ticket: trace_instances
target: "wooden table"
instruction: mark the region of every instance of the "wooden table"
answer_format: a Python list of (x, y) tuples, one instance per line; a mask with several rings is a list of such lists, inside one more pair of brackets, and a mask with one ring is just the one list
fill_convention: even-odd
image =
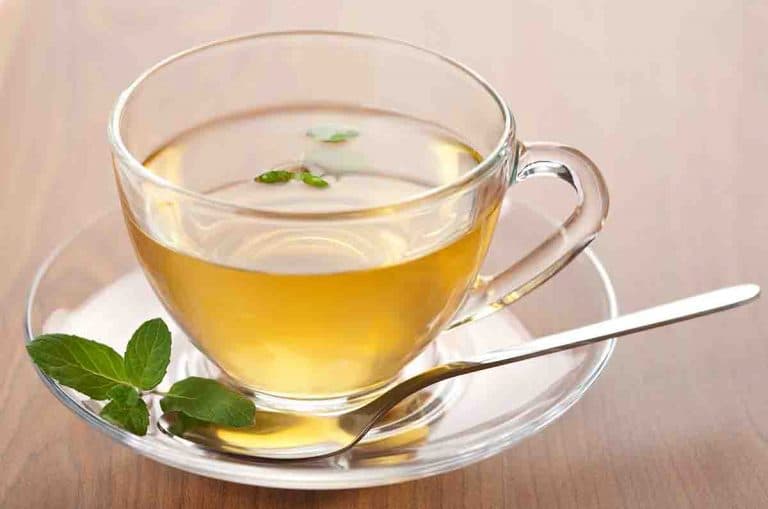
[(602, 378), (578, 405), (543, 432), (497, 457), (446, 475), (392, 487), (331, 492), (293, 492), (242, 486), (189, 475), (142, 458), (95, 432), (54, 400), (36, 377), (22, 345), (22, 307), (33, 272), (49, 251), (91, 216), (116, 203), (105, 133), (106, 116), (117, 93), (150, 62), (191, 45), (237, 33), (304, 27), (374, 32), (430, 46), (469, 64), (497, 86), (511, 104), (524, 139), (555, 139), (580, 147), (601, 165), (612, 192), (612, 212), (596, 248), (613, 276), (624, 311), (721, 285), (747, 281), (768, 284), (768, 170), (766, 164), (768, 101), (768, 2), (754, 1), (679, 0), (563, 2), (557, 7), (536, 1), (365, 1), (137, 2), (66, 0), (0, 0), (0, 303), (0, 506), (5, 508), (178, 507), (500, 508), (598, 507), (699, 508), (768, 508), (768, 300), (722, 315), (646, 334), (644, 340), (621, 343)]

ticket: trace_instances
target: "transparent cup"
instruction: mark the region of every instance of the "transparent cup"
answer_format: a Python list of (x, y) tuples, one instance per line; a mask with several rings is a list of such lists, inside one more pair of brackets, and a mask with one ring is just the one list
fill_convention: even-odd
[[(364, 35), (313, 31), (249, 35), (209, 44), (174, 55), (146, 71), (120, 95), (109, 122), (109, 136), (122, 208), (137, 256), (156, 294), (201, 352), (236, 384), (259, 399), (280, 408), (318, 411), (343, 408), (366, 401), (396, 381), (405, 367), (443, 330), (468, 324), (515, 301), (559, 271), (597, 235), (608, 211), (608, 194), (596, 165), (576, 149), (549, 143), (524, 143), (516, 139), (514, 119), (499, 94), (471, 70), (441, 55), (402, 42)], [(204, 124), (254, 111), (318, 105), (383, 111), (418, 119), (453, 132), (482, 156), (479, 164), (442, 185), (371, 207), (328, 207), (291, 210), (233, 201), (206, 192), (226, 181), (227, 165), (195, 166), (194, 170), (160, 171), (145, 164), (169, 140)], [(496, 222), (501, 202), (522, 182), (535, 177), (554, 177), (569, 185), (577, 197), (577, 205), (560, 229), (527, 255), (497, 274), (479, 274)], [(331, 253), (334, 269), (315, 272), (312, 257), (342, 243), (366, 254), (369, 265)], [(286, 246), (299, 255), (285, 267), (266, 264), (252, 253), (278, 246)], [(396, 261), (382, 261), (381, 254), (397, 244)], [(238, 240), (238, 248), (226, 251), (224, 238)]]

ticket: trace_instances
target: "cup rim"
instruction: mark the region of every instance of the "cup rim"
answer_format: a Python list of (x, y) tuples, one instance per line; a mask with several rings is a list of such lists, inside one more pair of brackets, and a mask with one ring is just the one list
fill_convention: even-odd
[[(320, 219), (346, 219), (391, 214), (453, 194), (473, 184), (480, 179), (504, 157), (509, 140), (515, 136), (515, 120), (509, 108), (498, 92), (474, 70), (443, 54), (405, 41), (376, 35), (341, 31), (317, 30), (292, 30), (290, 31), (258, 32), (216, 40), (183, 50), (167, 57), (145, 70), (119, 95), (110, 114), (108, 125), (108, 139), (114, 156), (122, 166), (140, 178), (145, 179), (160, 187), (199, 201), (209, 206), (240, 215), (277, 219), (299, 219), (303, 220)], [(376, 206), (341, 210), (302, 212), (283, 211), (240, 205), (210, 197), (175, 184), (159, 176), (147, 168), (132, 154), (123, 141), (121, 130), (122, 117), (133, 95), (149, 77), (161, 69), (185, 57), (214, 47), (254, 39), (319, 35), (344, 38), (362, 39), (405, 47), (436, 58), (457, 69), (473, 80), (489, 93), (500, 109), (504, 123), (503, 131), (493, 150), (479, 163), (459, 178), (443, 185), (394, 202)]]

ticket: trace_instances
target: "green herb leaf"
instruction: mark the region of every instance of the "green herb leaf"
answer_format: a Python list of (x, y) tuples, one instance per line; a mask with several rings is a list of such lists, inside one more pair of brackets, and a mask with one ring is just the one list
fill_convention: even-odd
[(138, 391), (133, 387), (122, 385), (117, 385), (108, 391), (107, 395), (110, 400), (126, 405), (135, 405), (140, 397)]
[(136, 435), (143, 436), (146, 434), (149, 422), (149, 412), (145, 402), (138, 397), (138, 393), (134, 389), (130, 388), (137, 397), (132, 403), (128, 403), (124, 400), (114, 400), (109, 402), (100, 412), (100, 416), (112, 423)]
[(167, 367), (170, 361), (171, 347), (171, 334), (165, 322), (160, 317), (145, 322), (136, 330), (128, 344), (125, 355), (125, 369), (128, 377), (134, 386), (144, 390), (152, 389), (160, 383), (165, 376)]
[(336, 143), (346, 141), (359, 135), (358, 131), (350, 127), (334, 125), (321, 125), (309, 129), (306, 133), (309, 136), (320, 141)]
[(314, 175), (308, 172), (303, 172), (298, 174), (300, 179), (306, 184), (314, 187), (321, 188), (329, 187), (329, 183), (320, 176)]
[(214, 380), (195, 377), (190, 377), (173, 384), (166, 396), (159, 402), (164, 412), (178, 411), (195, 418), (208, 422), (235, 427), (243, 427), (252, 423), (255, 413), (255, 407), (252, 401)]
[(27, 346), (27, 351), (39, 369), (63, 385), (70, 387), (96, 400), (107, 400), (109, 391), (118, 385), (129, 385), (122, 357), (108, 346), (76, 336), (61, 334), (48, 334), (39, 336)]
[(163, 415), (168, 425), (168, 431), (175, 435), (183, 437), (187, 432), (202, 428), (210, 425), (210, 423), (191, 417), (180, 412), (170, 412)]
[(255, 181), (268, 184), (277, 183), (282, 183), (290, 181), (294, 176), (293, 172), (284, 170), (272, 170), (261, 174), (255, 178)]

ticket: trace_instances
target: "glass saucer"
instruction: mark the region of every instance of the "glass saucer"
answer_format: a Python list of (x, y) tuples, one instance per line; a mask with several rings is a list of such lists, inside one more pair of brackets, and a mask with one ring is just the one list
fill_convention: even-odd
[[(391, 484), (443, 473), (489, 457), (542, 429), (570, 408), (595, 381), (611, 355), (615, 340), (465, 376), (435, 388), (423, 407), (405, 417), (405, 425), (392, 435), (384, 425), (377, 436), (344, 454), (319, 460), (280, 462), (260, 460), (204, 449), (184, 440), (166, 435), (153, 424), (146, 437), (133, 436), (99, 418), (99, 404), (41, 374), (42, 381), (63, 404), (91, 425), (139, 453), (167, 465), (201, 475), (245, 484), (294, 489), (337, 489)], [(149, 317), (162, 316), (170, 325), (174, 337), (172, 361), (166, 383), (209, 368), (164, 310), (143, 277), (131, 250), (120, 212), (115, 210), (96, 218), (69, 241), (58, 247), (42, 265), (34, 280), (27, 303), (26, 342), (45, 332), (73, 333), (105, 342), (122, 352), (135, 327)], [(444, 362), (531, 340), (532, 338), (611, 317), (617, 314), (616, 300), (608, 275), (593, 252), (586, 250), (557, 276), (521, 300), (487, 318), (439, 336), (430, 355)], [(551, 232), (554, 224), (532, 209), (514, 202), (504, 205), (484, 272), (492, 272), (526, 253)]]

